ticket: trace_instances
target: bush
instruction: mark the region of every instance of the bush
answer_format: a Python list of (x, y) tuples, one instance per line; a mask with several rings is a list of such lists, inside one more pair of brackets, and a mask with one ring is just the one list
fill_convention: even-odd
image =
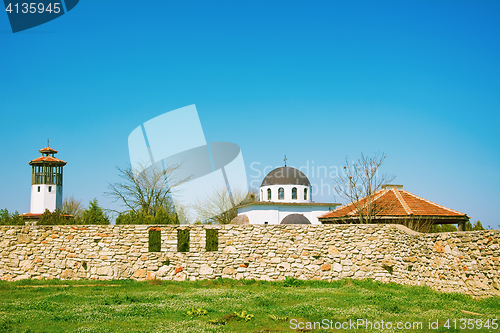
[(50, 212), (47, 208), (45, 211), (37, 222), (37, 225), (65, 225), (74, 224), (75, 221), (73, 217), (67, 217), (63, 215), (61, 211), (57, 208), (54, 212)]
[(80, 219), (79, 224), (92, 225), (110, 225), (109, 217), (104, 213), (102, 209), (98, 204), (97, 199), (95, 199), (89, 202), (89, 207), (83, 211), (81, 221)]
[(24, 225), (24, 223), (23, 219), (16, 210), (14, 213), (9, 213), (7, 209), (0, 209), (0, 225)]
[(453, 224), (434, 224), (433, 226), (432, 224), (431, 232), (434, 233), (449, 232), (453, 232), (457, 231), (457, 227)]
[(115, 223), (118, 225), (141, 224), (156, 225), (180, 224), (178, 217), (175, 213), (168, 212), (161, 208), (157, 212), (155, 216), (139, 212), (131, 211), (120, 214), (117, 218)]

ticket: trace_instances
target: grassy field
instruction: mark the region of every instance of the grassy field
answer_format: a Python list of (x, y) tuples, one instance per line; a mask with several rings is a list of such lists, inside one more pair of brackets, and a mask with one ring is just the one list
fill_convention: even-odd
[[(238, 281), (221, 280), (189, 282), (168, 282), (164, 281), (138, 282), (131, 280), (109, 281), (38, 281), (30, 280), (11, 283), (0, 282), (0, 331), (11, 332), (294, 332), (365, 332), (378, 331), (383, 319), (385, 328), (391, 323), (394, 327), (383, 332), (461, 332), (460, 326), (465, 324), (460, 318), (470, 319), (465, 325), (474, 325), (474, 331), (490, 332), (500, 332), (500, 329), (494, 329), (494, 319), (500, 319), (500, 297), (477, 299), (459, 294), (437, 293), (425, 287), (413, 287), (373, 282), (369, 280), (342, 280), (331, 282), (289, 280), (281, 282)], [(347, 325), (350, 319), (353, 324), (358, 318), (366, 321), (355, 328)], [(439, 328), (432, 330), (428, 328), (429, 323), (438, 320)], [(423, 323), (420, 328), (409, 329), (408, 325), (419, 322)], [(448, 328), (443, 326), (447, 319), (456, 319), (457, 330), (453, 321), (448, 322)], [(397, 329), (397, 323), (406, 324), (407, 329)], [(314, 329), (313, 322), (320, 322), (323, 327)], [(480, 323), (491, 327), (478, 329)]]

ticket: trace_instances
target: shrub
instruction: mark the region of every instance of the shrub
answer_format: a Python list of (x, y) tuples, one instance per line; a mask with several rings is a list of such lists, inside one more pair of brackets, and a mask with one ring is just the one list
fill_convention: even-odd
[(168, 212), (161, 208), (157, 212), (155, 216), (147, 214), (140, 212), (131, 211), (120, 214), (117, 218), (115, 223), (118, 225), (139, 224), (157, 225), (180, 224), (178, 217), (175, 213)]
[(433, 233), (448, 232), (452, 232), (457, 231), (457, 227), (455, 225), (451, 224), (433, 224), (431, 228), (431, 232)]
[(54, 212), (50, 212), (47, 208), (45, 211), (37, 222), (37, 225), (65, 225), (74, 224), (74, 218), (72, 217), (67, 217), (63, 215), (61, 211), (57, 208)]

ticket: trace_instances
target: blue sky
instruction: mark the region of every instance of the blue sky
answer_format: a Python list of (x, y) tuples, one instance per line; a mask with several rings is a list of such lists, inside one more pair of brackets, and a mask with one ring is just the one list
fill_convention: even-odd
[[(352, 158), (381, 151), (388, 156), (381, 172), (397, 175), (395, 181), (410, 192), (464, 213), (488, 226), (499, 227), (500, 175), (500, 2), (490, 1), (131, 1), (83, 0), (70, 12), (55, 20), (24, 32), (12, 34), (6, 13), (0, 13), (0, 143), (4, 149), (0, 172), (2, 184), (0, 208), (29, 212), (30, 162), (50, 137), (51, 146), (61, 152), (56, 156), (68, 162), (64, 176), (64, 193), (87, 202), (95, 197), (105, 207), (116, 207), (104, 194), (108, 183), (119, 180), (115, 166), (125, 167), (129, 160), (127, 138), (131, 131), (144, 122), (165, 112), (196, 103), (207, 141), (232, 141), (241, 147), (249, 180), (262, 180), (264, 166), (281, 166), (286, 153), (289, 166), (313, 166), (340, 167), (346, 156)], [(314, 201), (343, 202), (324, 185)], [(333, 184), (331, 178), (309, 174), (312, 184)]]

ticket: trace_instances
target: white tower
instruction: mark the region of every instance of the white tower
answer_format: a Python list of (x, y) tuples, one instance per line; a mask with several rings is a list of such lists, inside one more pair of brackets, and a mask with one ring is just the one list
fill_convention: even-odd
[(62, 209), (62, 191), (63, 167), (67, 163), (54, 157), (57, 151), (47, 146), (48, 147), (38, 150), (43, 155), (29, 162), (32, 167), (32, 176), (31, 197), (30, 214), (43, 214), (46, 209), (53, 213), (56, 209)]

